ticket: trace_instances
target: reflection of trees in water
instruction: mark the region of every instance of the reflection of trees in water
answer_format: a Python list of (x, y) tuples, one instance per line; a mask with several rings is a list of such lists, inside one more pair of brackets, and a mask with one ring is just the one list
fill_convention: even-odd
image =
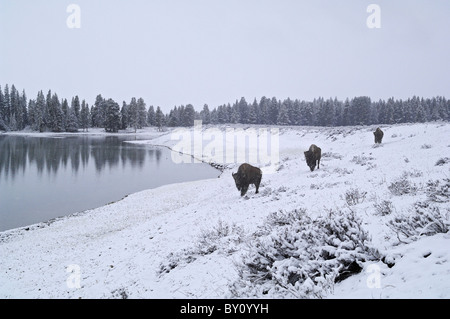
[(116, 167), (121, 161), (123, 166), (130, 165), (134, 167), (142, 168), (145, 162), (147, 154), (152, 158), (159, 162), (161, 157), (161, 149), (148, 149), (144, 147), (127, 143), (121, 143), (126, 139), (114, 136), (102, 137), (86, 137), (45, 138), (39, 137), (7, 136), (2, 136), (0, 139), (0, 175), (15, 177), (18, 172), (25, 172), (26, 168), (28, 164), (35, 164), (40, 175), (45, 170), (49, 173), (56, 173), (61, 166), (65, 168), (70, 164), (72, 170), (76, 173), (81, 167), (86, 168), (90, 160), (93, 160), (97, 171), (100, 172), (107, 167), (110, 169)]

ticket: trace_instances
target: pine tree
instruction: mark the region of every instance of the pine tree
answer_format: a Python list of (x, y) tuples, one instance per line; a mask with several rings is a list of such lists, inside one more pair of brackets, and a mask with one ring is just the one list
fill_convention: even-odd
[(394, 124), (394, 109), (395, 103), (394, 98), (389, 98), (386, 104), (386, 108), (385, 115), (386, 115), (384, 124)]
[(7, 126), (9, 126), (10, 120), (11, 114), (10, 116), (11, 104), (9, 91), (9, 87), (8, 84), (6, 84), (4, 90), (4, 100), (2, 109), (4, 122), (5, 122)]
[(37, 96), (33, 114), (34, 122), (34, 126), (33, 124), (32, 129), (37, 131), (42, 132), (45, 130), (45, 126), (43, 118), (44, 114), (44, 110), (46, 106), (46, 103), (44, 95), (42, 90), (40, 91), (39, 91)]
[(155, 111), (153, 105), (150, 105), (147, 114), (147, 122), (149, 126), (155, 126)]
[(138, 124), (138, 128), (141, 129), (147, 124), (147, 114), (146, 105), (142, 97), (137, 100), (137, 110)]
[(131, 100), (130, 104), (128, 106), (128, 118), (130, 127), (134, 128), (135, 133), (136, 133), (139, 126), (139, 115), (137, 102), (135, 97), (134, 96)]
[(121, 129), (123, 130), (127, 129), (127, 128), (129, 124), (128, 110), (128, 106), (125, 101), (123, 101), (121, 111)]
[(21, 119), (20, 126), (20, 130), (23, 130), (28, 124), (29, 126), (28, 117), (27, 99), (26, 95), (25, 90), (22, 90), (22, 93), (19, 99), (20, 110), (21, 116), (20, 114)]
[(276, 98), (274, 97), (269, 101), (268, 106), (268, 123), (266, 124), (277, 124), (279, 108), (279, 104)]
[(63, 122), (63, 113), (62, 111), (60, 102), (58, 97), (56, 93), (51, 97), (50, 104), (48, 105), (49, 109), (49, 119), (50, 129), (54, 132), (62, 132), (64, 131)]
[(61, 107), (63, 114), (63, 126), (66, 130), (67, 128), (68, 119), (69, 113), (69, 107), (67, 99), (63, 99), (62, 102)]
[(155, 124), (159, 131), (161, 131), (164, 124), (164, 116), (159, 106), (158, 105), (155, 115)]
[(104, 98), (99, 94), (100, 95), (97, 95), (96, 99), (91, 111), (92, 122), (92, 126), (95, 127), (105, 127), (105, 118), (106, 118)]
[(121, 125), (120, 112), (120, 107), (118, 103), (111, 99), (109, 99), (105, 102), (106, 108), (106, 113), (105, 130), (108, 132), (118, 132), (119, 129)]
[(194, 108), (192, 104), (187, 104), (184, 110), (183, 125), (183, 126), (188, 127), (193, 126), (194, 124), (195, 116), (195, 112)]
[(78, 128), (79, 128), (78, 124), (78, 120), (75, 114), (75, 109), (73, 105), (72, 103), (72, 105), (69, 109), (67, 115), (67, 119), (66, 126), (65, 130), (68, 132), (78, 132)]
[(80, 101), (78, 96), (75, 96), (72, 100), (71, 104), (71, 108), (73, 109), (75, 117), (76, 117), (78, 124), (80, 121), (79, 122), (80, 116), (80, 112), (81, 108)]
[(4, 97), (3, 92), (0, 84), (0, 130), (8, 131), (8, 128), (5, 122), (4, 117)]
[(17, 91), (14, 85), (11, 86), (10, 97), (10, 104), (9, 125), (11, 130), (16, 131), (14, 130), (19, 130), (18, 125), (21, 123), (17, 124), (20, 116), (19, 109), (19, 96)]
[(239, 123), (246, 124), (248, 123), (249, 109), (248, 105), (244, 97), (241, 97), (241, 98), (238, 104), (238, 108), (240, 117), (239, 119)]
[(257, 124), (258, 122), (258, 104), (255, 98), (253, 103), (249, 106), (248, 121), (249, 124)]
[(206, 104), (204, 104), (203, 110), (200, 112), (202, 123), (206, 125), (211, 123), (211, 116), (208, 105)]
[(279, 112), (278, 113), (277, 125), (290, 125), (290, 123), (288, 113), (287, 106), (283, 103), (280, 108)]
[(89, 125), (89, 105), (83, 100), (81, 104), (80, 117), (80, 126), (83, 130), (84, 131), (88, 131)]

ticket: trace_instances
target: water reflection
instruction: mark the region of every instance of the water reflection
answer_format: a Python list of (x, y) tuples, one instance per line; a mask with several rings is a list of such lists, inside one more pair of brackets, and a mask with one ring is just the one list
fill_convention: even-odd
[(62, 138), (7, 136), (0, 136), (0, 176), (13, 178), (19, 173), (25, 173), (28, 165), (35, 165), (39, 174), (41, 174), (45, 171), (49, 174), (56, 174), (61, 167), (65, 168), (69, 165), (74, 173), (78, 172), (80, 168), (85, 168), (91, 159), (94, 161), (97, 173), (101, 173), (106, 168), (112, 169), (121, 164), (124, 166), (129, 165), (136, 167), (142, 168), (148, 156), (159, 163), (161, 159), (161, 149), (150, 149), (126, 143), (122, 143), (126, 138), (114, 136), (102, 137), (68, 137)]
[(207, 164), (176, 164), (171, 159), (171, 152), (167, 149), (122, 142), (133, 137), (111, 136), (104, 137), (82, 136), (72, 136), (60, 138), (14, 136), (0, 136), (0, 231), (50, 220), (50, 219), (101, 206), (121, 199), (126, 195), (147, 189), (169, 184), (217, 177), (219, 172)]

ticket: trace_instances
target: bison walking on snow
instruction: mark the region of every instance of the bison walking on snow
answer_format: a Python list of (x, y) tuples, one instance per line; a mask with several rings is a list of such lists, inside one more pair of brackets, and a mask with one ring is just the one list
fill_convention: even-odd
[(237, 189), (241, 192), (241, 196), (244, 196), (246, 193), (250, 184), (254, 184), (256, 188), (256, 193), (258, 193), (259, 188), (262, 177), (262, 173), (260, 169), (249, 164), (245, 163), (241, 165), (236, 173), (232, 173), (233, 178), (234, 178)]
[(309, 150), (304, 152), (306, 160), (306, 162), (312, 172), (314, 170), (317, 162), (317, 167), (319, 170), (320, 166), (321, 152), (321, 148), (317, 147), (316, 145), (312, 144), (309, 149)]
[(377, 145), (377, 143), (381, 144), (382, 140), (384, 134), (382, 130), (378, 127), (374, 133), (373, 131), (373, 133), (375, 137), (375, 142)]

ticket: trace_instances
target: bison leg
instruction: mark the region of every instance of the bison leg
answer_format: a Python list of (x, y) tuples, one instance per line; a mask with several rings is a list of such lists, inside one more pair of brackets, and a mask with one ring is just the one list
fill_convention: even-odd
[(317, 162), (317, 168), (320, 169), (320, 159), (318, 159)]
[(258, 194), (259, 190), (260, 183), (261, 181), (261, 177), (256, 181), (255, 185), (256, 189), (256, 194)]
[(248, 184), (247, 186), (243, 186), (241, 190), (241, 196), (244, 196), (246, 193), (248, 189)]

